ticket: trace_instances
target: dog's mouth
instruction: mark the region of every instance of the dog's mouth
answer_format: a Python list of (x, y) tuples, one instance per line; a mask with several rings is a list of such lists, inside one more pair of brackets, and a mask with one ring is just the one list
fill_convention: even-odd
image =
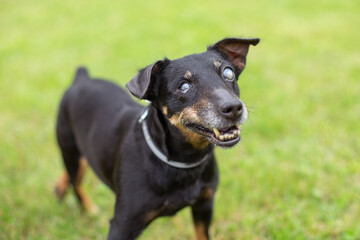
[(219, 128), (206, 128), (197, 124), (191, 123), (187, 124), (185, 126), (196, 132), (208, 138), (211, 142), (220, 147), (231, 147), (237, 144), (241, 139), (240, 135), (241, 131), (241, 126), (240, 124), (229, 126), (231, 127)]

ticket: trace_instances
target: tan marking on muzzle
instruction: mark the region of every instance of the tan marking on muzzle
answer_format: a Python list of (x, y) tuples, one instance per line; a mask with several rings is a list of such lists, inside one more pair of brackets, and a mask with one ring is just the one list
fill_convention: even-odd
[(206, 106), (207, 102), (207, 100), (202, 100), (202, 101), (191, 106), (185, 108), (180, 112), (174, 115), (170, 118), (169, 119), (170, 122), (179, 129), (186, 139), (193, 147), (200, 150), (206, 148), (210, 143), (207, 139), (207, 138), (189, 129), (184, 126), (184, 123), (188, 122), (195, 123), (201, 125), (203, 121), (200, 118), (198, 113), (202, 106)]
[(163, 110), (163, 113), (166, 117), (168, 114), (168, 110), (167, 106), (165, 106), (161, 109)]

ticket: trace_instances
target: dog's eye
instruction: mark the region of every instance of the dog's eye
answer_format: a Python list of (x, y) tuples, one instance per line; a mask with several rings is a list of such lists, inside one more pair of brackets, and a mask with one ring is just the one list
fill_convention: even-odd
[(180, 91), (184, 93), (185, 93), (190, 89), (191, 85), (191, 84), (186, 82), (182, 84), (179, 88)]
[(229, 81), (233, 81), (235, 79), (235, 75), (232, 69), (228, 67), (224, 69), (223, 72), (223, 76), (225, 80)]

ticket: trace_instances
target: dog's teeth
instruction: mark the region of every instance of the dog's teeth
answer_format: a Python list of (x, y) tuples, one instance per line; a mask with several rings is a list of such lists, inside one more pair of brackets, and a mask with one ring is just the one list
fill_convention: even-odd
[(239, 129), (241, 129), (241, 124), (237, 124), (236, 127)]
[[(217, 139), (219, 139), (221, 141), (228, 140), (232, 140), (236, 138), (240, 135), (240, 129), (234, 130), (233, 130), (229, 133), (225, 133), (221, 134), (219, 130), (215, 128), (213, 128), (213, 131)], [(240, 126), (242, 125), (238, 125), (236, 126)]]
[(214, 128), (213, 127), (213, 132), (214, 132), (216, 137), (219, 137), (220, 133), (218, 129)]

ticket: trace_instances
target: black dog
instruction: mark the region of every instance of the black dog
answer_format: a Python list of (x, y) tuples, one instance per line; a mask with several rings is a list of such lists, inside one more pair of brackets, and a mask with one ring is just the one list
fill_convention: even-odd
[(222, 147), (232, 147), (240, 141), (241, 124), (247, 119), (247, 109), (239, 97), (240, 92), (236, 81), (244, 68), (249, 45), (256, 45), (260, 39), (247, 39), (227, 38), (208, 48), (206, 52), (187, 56), (176, 60), (165, 59), (154, 63), (140, 71), (126, 86), (135, 97), (151, 101), (150, 106), (144, 107), (135, 102), (124, 90), (112, 83), (98, 79), (91, 79), (84, 68), (78, 68), (73, 84), (63, 97), (59, 111), (57, 125), (57, 137), (65, 165), (66, 171), (57, 182), (56, 193), (62, 199), (70, 182), (84, 210), (92, 210), (93, 206), (80, 187), (87, 162), (103, 182), (111, 188), (116, 195), (115, 213), (111, 223), (108, 239), (135, 239), (147, 225), (157, 217), (172, 215), (186, 206), (191, 206), (196, 232), (198, 239), (209, 239), (208, 231), (212, 215), (214, 194), (218, 183), (218, 171), (213, 152), (214, 145)]

